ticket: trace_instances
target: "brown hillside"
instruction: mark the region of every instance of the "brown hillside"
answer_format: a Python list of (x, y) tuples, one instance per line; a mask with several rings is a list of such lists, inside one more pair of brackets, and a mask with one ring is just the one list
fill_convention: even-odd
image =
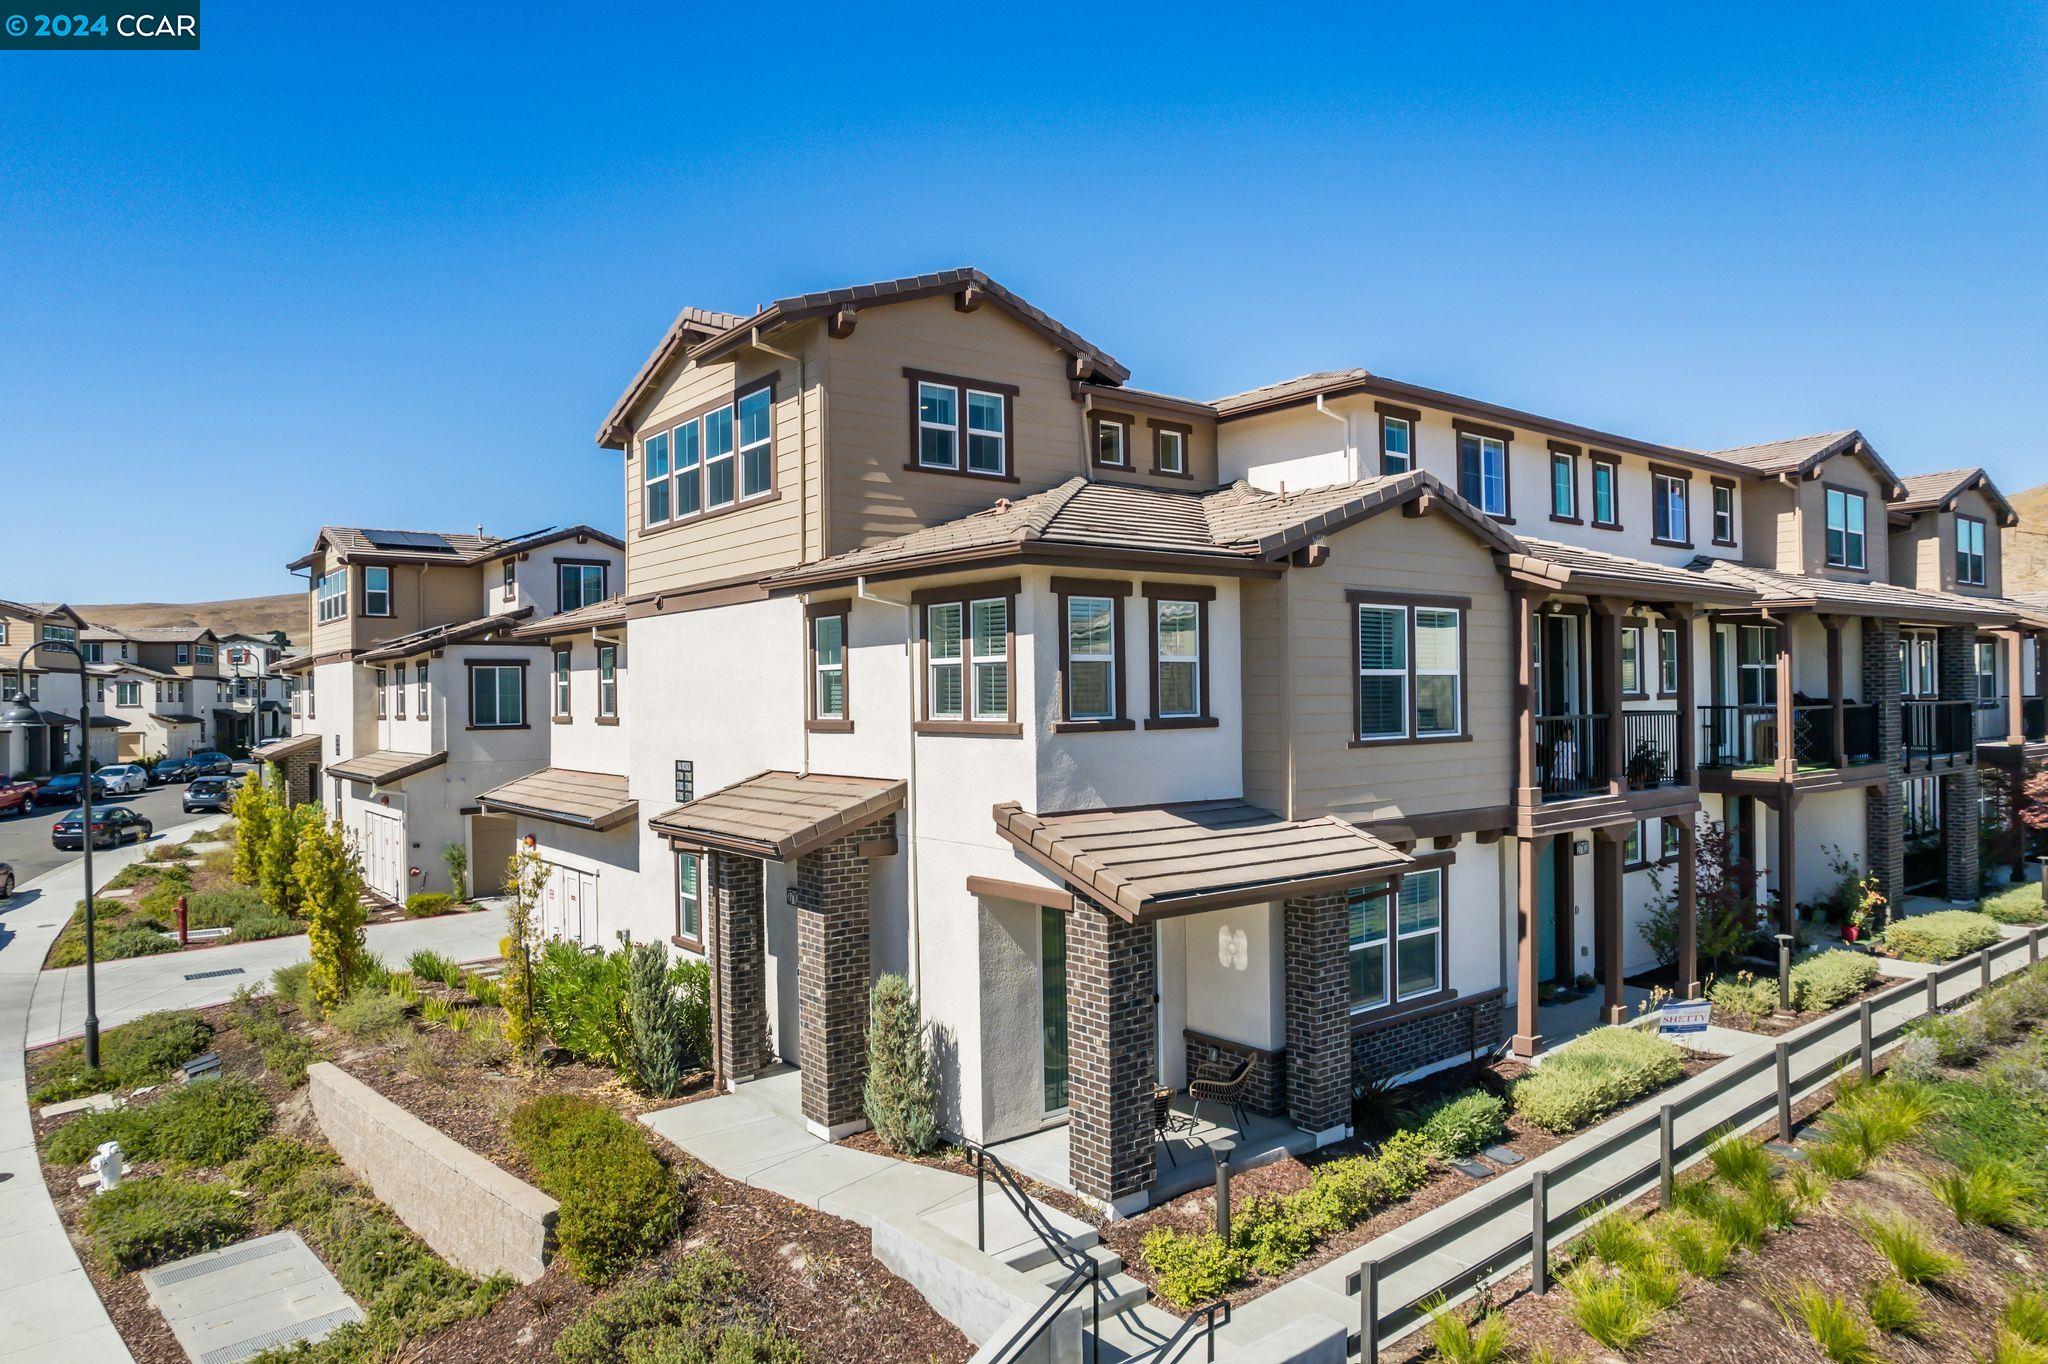
[(145, 603), (94, 605), (73, 604), (75, 610), (88, 621), (116, 628), (161, 627), (204, 625), (220, 634), (240, 632), (260, 634), (282, 629), (288, 636), (304, 636), (307, 628), (307, 604), (303, 594), (289, 593), (198, 603)]
[(2003, 531), (2005, 589), (2011, 595), (2048, 594), (2048, 483), (2011, 496), (2009, 500), (2022, 520), (2020, 526)]

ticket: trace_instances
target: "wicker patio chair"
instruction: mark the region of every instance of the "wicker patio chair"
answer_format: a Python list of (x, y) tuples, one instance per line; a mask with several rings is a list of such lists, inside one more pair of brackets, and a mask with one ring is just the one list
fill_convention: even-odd
[(1192, 1116), (1174, 1112), (1171, 1104), (1176, 1092), (1167, 1086), (1156, 1086), (1153, 1097), (1153, 1127), (1155, 1138), (1164, 1146), (1170, 1163), (1177, 1166), (1177, 1160), (1170, 1141), (1173, 1136), (1191, 1133), (1197, 1124)]
[(1189, 1097), (1197, 1107), (1204, 1101), (1220, 1103), (1228, 1107), (1241, 1133), (1248, 1125), (1243, 1106), (1243, 1098), (1252, 1074), (1255, 1058), (1248, 1054), (1233, 1066), (1211, 1063), (1200, 1068), (1197, 1075), (1188, 1086)]

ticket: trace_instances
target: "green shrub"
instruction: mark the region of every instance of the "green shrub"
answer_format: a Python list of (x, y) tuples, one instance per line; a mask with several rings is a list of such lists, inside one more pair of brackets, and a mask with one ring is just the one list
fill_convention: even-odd
[(1429, 1337), (1437, 1359), (1449, 1364), (1493, 1364), (1506, 1358), (1512, 1335), (1506, 1320), (1497, 1310), (1484, 1311), (1476, 1325), (1449, 1309), (1440, 1294), (1433, 1301), (1423, 1303), (1422, 1307), (1430, 1313)]
[(2015, 1166), (2003, 1160), (1986, 1160), (1965, 1171), (1951, 1171), (1936, 1176), (1929, 1181), (1930, 1192), (1964, 1225), (1979, 1225), (2001, 1230), (2016, 1230), (2029, 1224), (2033, 1216), (2034, 1184)]
[(1879, 973), (1875, 960), (1867, 954), (1846, 949), (1832, 949), (1805, 959), (1792, 968), (1790, 982), (1794, 1009), (1803, 1012), (1829, 1012), (1861, 994), (1877, 980)]
[(1951, 961), (1991, 946), (2003, 940), (1996, 921), (1983, 914), (1962, 910), (1942, 910), (1896, 920), (1884, 930), (1880, 941), (1887, 954), (1904, 960), (1929, 963)]
[(149, 1014), (104, 1032), (101, 1039), (101, 1066), (96, 1071), (84, 1065), (82, 1042), (68, 1043), (51, 1051), (52, 1060), (33, 1096), (37, 1104), (54, 1103), (107, 1090), (137, 1086), (161, 1080), (171, 1069), (205, 1050), (214, 1033), (210, 1025), (191, 1011), (164, 1011)]
[(557, 1338), (554, 1355), (559, 1364), (612, 1364), (619, 1360), (661, 1364), (701, 1361), (705, 1364), (798, 1364), (804, 1354), (773, 1325), (760, 1320), (740, 1302), (745, 1285), (741, 1270), (719, 1250), (707, 1248), (684, 1257), (667, 1278), (632, 1284), (600, 1300)]
[(1942, 1250), (1929, 1234), (1919, 1226), (1901, 1217), (1880, 1217), (1866, 1213), (1860, 1217), (1860, 1229), (1866, 1241), (1885, 1257), (1900, 1280), (1907, 1284), (1922, 1287), (1940, 1287), (1950, 1282), (1966, 1268), (1962, 1261)]
[(406, 1025), (408, 1007), (404, 1000), (385, 990), (365, 987), (352, 992), (334, 1011), (331, 1020), (336, 1028), (350, 1036), (373, 1040), (384, 1038)]
[(1568, 1133), (1683, 1076), (1684, 1054), (1678, 1047), (1651, 1034), (1627, 1027), (1611, 1026), (1594, 1030), (1551, 1054), (1539, 1067), (1513, 1084), (1510, 1097), (1516, 1114), (1551, 1133)]
[(502, 1001), (502, 988), (496, 980), (475, 972), (463, 972), (460, 987), (479, 1003), (492, 1008), (498, 1007)]
[(1801, 1325), (1816, 1347), (1834, 1364), (1882, 1364), (1882, 1357), (1872, 1344), (1868, 1333), (1857, 1320), (1846, 1299), (1828, 1294), (1812, 1283), (1802, 1283), (1794, 1292), (1790, 1304), (1780, 1309), (1788, 1326), (1798, 1329)]
[(556, 1230), (563, 1257), (573, 1273), (588, 1282), (603, 1283), (660, 1250), (672, 1236), (682, 1213), (682, 1188), (641, 1129), (604, 1104), (580, 1096), (556, 1094), (530, 1100), (514, 1112), (507, 1129), (514, 1145), (533, 1167), (538, 1184), (561, 1203)]
[(123, 927), (95, 943), (95, 956), (108, 960), (125, 959), (180, 950), (177, 939), (154, 927), (141, 923), (134, 923)]
[(1141, 1244), (1141, 1254), (1155, 1275), (1157, 1292), (1168, 1302), (1185, 1310), (1222, 1296), (1245, 1276), (1246, 1262), (1243, 1254), (1227, 1246), (1214, 1233), (1185, 1233), (1161, 1226), (1147, 1233)]
[(1568, 1314), (1587, 1334), (1606, 1347), (1625, 1352), (1640, 1344), (1652, 1331), (1659, 1309), (1638, 1293), (1624, 1276), (1603, 1273), (1589, 1265), (1576, 1269), (1561, 1281), (1569, 1299)]
[(684, 958), (670, 965), (670, 978), (682, 1007), (682, 1028), (688, 1043), (688, 1053), (692, 1064), (700, 1068), (709, 1068), (711, 1055), (709, 986), (710, 976), (708, 963), (702, 960)]
[(2013, 1293), (2001, 1315), (2001, 1324), (2008, 1330), (2033, 1345), (2048, 1347), (2048, 1294), (2040, 1290), (2022, 1288)]
[(133, 1161), (145, 1158), (153, 1135), (153, 1124), (145, 1108), (117, 1108), (101, 1112), (85, 1112), (50, 1133), (44, 1142), (43, 1151), (46, 1162), (61, 1165), (76, 1165), (88, 1162), (102, 1142), (119, 1141), (126, 1160)]
[(1655, 1225), (1656, 1233), (1671, 1257), (1686, 1273), (1705, 1280), (1717, 1279), (1726, 1271), (1736, 1247), (1722, 1230), (1710, 1223), (1687, 1214), (1677, 1214), (1660, 1218)]
[(310, 961), (302, 961), (273, 971), (271, 991), (280, 999), (310, 1016), (317, 1017), (318, 1011), (312, 990), (312, 965)]
[(1315, 1167), (1309, 1188), (1287, 1196), (1288, 1210), (1316, 1237), (1334, 1236), (1415, 1191), (1429, 1176), (1429, 1147), (1419, 1132), (1395, 1133), (1374, 1154), (1340, 1158)]
[(90, 1199), (80, 1216), (80, 1223), (111, 1270), (137, 1270), (225, 1245), (246, 1236), (250, 1226), (249, 1210), (228, 1185), (162, 1176), (130, 1179), (113, 1190)]
[(643, 943), (631, 948), (627, 1012), (631, 1029), (633, 1070), (642, 1088), (657, 1097), (673, 1097), (679, 1093), (695, 1059), (691, 1051), (693, 1040), (688, 1034), (684, 1003), (671, 982), (666, 950), (656, 943)]
[(271, 939), (296, 935), (305, 932), (305, 925), (298, 921), (282, 917), (263, 915), (250, 915), (235, 923), (229, 940), (236, 943)]
[(1730, 1014), (1739, 1021), (1750, 1024), (1768, 1016), (1777, 1008), (1778, 994), (1775, 980), (1760, 978), (1748, 971), (1741, 971), (1733, 978), (1717, 978), (1709, 982), (1706, 995), (1713, 1006)]
[(456, 903), (454, 895), (442, 892), (417, 892), (408, 896), (403, 910), (407, 918), (422, 918), (438, 916), (452, 912)]
[(263, 1135), (271, 1120), (271, 1108), (257, 1088), (240, 1079), (191, 1081), (147, 1105), (84, 1114), (54, 1131), (45, 1143), (45, 1154), (53, 1163), (80, 1164), (88, 1160), (103, 1141), (118, 1140), (129, 1163), (158, 1158), (182, 1165), (220, 1165), (237, 1158)]
[(631, 970), (629, 956), (624, 948), (605, 953), (585, 953), (576, 943), (556, 940), (544, 944), (534, 963), (534, 1001), (542, 1026), (554, 1042), (572, 1055), (630, 1076), (632, 1072), (632, 1030), (625, 1010)]
[(2048, 924), (2048, 908), (2044, 908), (2041, 886), (2037, 883), (2023, 883), (2014, 885), (1996, 894), (1985, 897), (1979, 908), (1984, 915), (2002, 924), (2015, 925), (2033, 925)]
[(1888, 1080), (1883, 1084), (1862, 1086), (1843, 1096), (1822, 1123), (1829, 1139), (1855, 1144), (1867, 1161), (1875, 1158), (1894, 1146), (1916, 1136), (1937, 1111), (1933, 1096), (1923, 1087), (1904, 1080)]
[(422, 949), (412, 953), (407, 962), (407, 968), (416, 979), (436, 982), (452, 989), (460, 987), (463, 980), (463, 972), (457, 964), (447, 957), (431, 950)]
[(1623, 1209), (1605, 1214), (1592, 1224), (1580, 1244), (1582, 1252), (1617, 1270), (1629, 1270), (1661, 1257), (1659, 1244), (1652, 1236), (1641, 1215)]
[(1988, 1034), (1982, 1019), (1973, 1011), (1924, 1018), (1911, 1026), (1914, 1034), (1929, 1041), (1933, 1046), (1936, 1059), (1943, 1065), (1954, 1067), (1965, 1066), (1982, 1056), (1989, 1046)]
[(1914, 1336), (1924, 1336), (1929, 1328), (1929, 1319), (1919, 1295), (1896, 1278), (1884, 1277), (1866, 1289), (1864, 1303), (1873, 1326), (1887, 1334)]
[(1288, 1201), (1270, 1194), (1249, 1198), (1232, 1214), (1232, 1246), (1243, 1253), (1248, 1263), (1261, 1274), (1280, 1275), (1308, 1254), (1316, 1242), (1315, 1232)]
[(1500, 1097), (1473, 1087), (1440, 1100), (1425, 1110), (1419, 1130), (1437, 1156), (1448, 1161), (1466, 1158), (1500, 1139), (1506, 1131), (1506, 1104)]
[(865, 1115), (884, 1145), (908, 1154), (921, 1154), (934, 1148), (938, 1142), (936, 1078), (915, 999), (904, 977), (890, 972), (879, 978), (871, 988), (869, 1026), (869, 1068), (863, 1095)]

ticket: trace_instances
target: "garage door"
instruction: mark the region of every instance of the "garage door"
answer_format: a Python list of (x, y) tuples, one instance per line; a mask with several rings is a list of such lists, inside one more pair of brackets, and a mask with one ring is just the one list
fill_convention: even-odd
[(471, 815), (469, 819), (470, 845), (469, 877), (473, 896), (490, 896), (500, 894), (505, 886), (507, 865), (515, 849), (515, 823), (510, 817)]
[(372, 808), (360, 811), (360, 821), (357, 832), (358, 849), (366, 887), (396, 902), (403, 902), (406, 892), (407, 864), (404, 857), (403, 819)]

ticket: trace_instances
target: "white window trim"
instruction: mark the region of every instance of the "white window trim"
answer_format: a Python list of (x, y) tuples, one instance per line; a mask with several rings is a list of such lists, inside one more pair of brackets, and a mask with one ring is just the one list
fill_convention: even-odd
[[(1070, 668), (1066, 691), (1066, 719), (1073, 721), (1103, 721), (1121, 718), (1116, 714), (1118, 654), (1117, 624), (1118, 616), (1116, 598), (1103, 596), (1074, 595), (1064, 598), (1063, 622), (1067, 643), (1067, 658)], [(1105, 663), (1108, 669), (1104, 692), (1104, 709), (1098, 713), (1082, 713), (1073, 708), (1074, 691), (1071, 665), (1077, 663)], [(1107, 648), (1101, 651), (1079, 652), (1074, 647), (1075, 607), (1083, 605), (1101, 605), (1109, 623)]]
[[(1201, 602), (1175, 598), (1156, 598), (1153, 602), (1154, 651), (1160, 670), (1169, 664), (1186, 665), (1190, 671), (1192, 708), (1185, 710), (1168, 710), (1163, 703), (1154, 705), (1159, 719), (1190, 719), (1204, 717), (1206, 700), (1202, 693), (1202, 656), (1205, 645), (1202, 627), (1204, 615)], [(1194, 623), (1192, 652), (1184, 654), (1168, 652), (1162, 627), (1164, 616), (1168, 607), (1186, 611)], [(1159, 675), (1156, 671), (1152, 681), (1155, 703), (1161, 692)]]
[[(772, 386), (758, 386), (744, 393), (737, 395), (731, 404), (735, 447), (735, 504), (750, 502), (770, 495), (775, 489), (775, 473), (773, 462), (775, 407)], [(742, 404), (757, 398), (763, 402), (766, 415), (762, 436), (751, 442), (743, 440)], [(749, 492), (746, 485), (749, 456), (757, 451), (767, 451), (766, 483), (760, 488)]]
[(550, 671), (551, 714), (553, 718), (569, 718), (571, 714), (572, 664), (572, 649), (556, 649), (551, 652)]
[[(383, 618), (391, 616), (391, 583), (390, 568), (380, 565), (365, 565), (363, 571), (364, 616)], [(372, 574), (381, 574), (384, 585), (381, 589), (371, 588)], [(382, 597), (382, 609), (372, 609), (373, 595)]]
[[(919, 435), (917, 445), (918, 467), (958, 471), (963, 467), (962, 432), (965, 422), (961, 390), (954, 385), (919, 379), (917, 383), (917, 403)], [(923, 436), (926, 430), (945, 432), (950, 436), (951, 462), (937, 462), (927, 458)], [(929, 420), (925, 417), (925, 398), (927, 391), (945, 394), (953, 409), (954, 420), (951, 424)]]
[[(1384, 952), (1383, 989), (1378, 1001), (1351, 1001), (1348, 1012), (1355, 1016), (1438, 994), (1446, 988), (1444, 976), (1445, 893), (1444, 868), (1432, 867), (1355, 891), (1354, 895), (1384, 895), (1387, 901), (1385, 934), (1369, 940), (1349, 941), (1347, 924), (1347, 969), (1350, 955), (1378, 947)], [(1426, 880), (1435, 886), (1436, 915), (1433, 928), (1403, 933), (1400, 924), (1401, 891), (1408, 882)], [(1403, 992), (1399, 979), (1399, 949), (1401, 942), (1424, 938), (1433, 939), (1432, 984)]]
[(1159, 472), (1178, 474), (1187, 472), (1186, 432), (1163, 428), (1156, 431), (1155, 439), (1159, 442), (1158, 448), (1162, 455), (1170, 447), (1175, 457), (1170, 462), (1162, 457), (1159, 461)]
[(1652, 540), (1675, 544), (1688, 544), (1691, 539), (1689, 515), (1689, 481), (1673, 475), (1653, 471), (1654, 500), (1652, 530)]
[[(641, 445), (642, 455), (642, 525), (647, 526), (665, 525), (676, 516), (673, 480), (674, 476), (674, 439), (672, 430), (664, 430), (643, 438)], [(656, 487), (662, 488), (668, 495), (667, 508), (659, 518), (650, 514), (651, 496)], [(662, 453), (662, 470), (657, 476), (652, 469), (651, 448), (656, 441), (660, 441)]]
[[(1453, 681), (1454, 706), (1451, 727), (1447, 729), (1423, 729), (1418, 712), (1416, 723), (1417, 737), (1438, 738), (1454, 736), (1463, 733), (1463, 709), (1465, 697), (1462, 672), (1463, 642), (1463, 612), (1458, 608), (1421, 605), (1410, 611), (1411, 629), (1410, 655), (1414, 670), (1419, 701), (1420, 680), (1426, 677), (1450, 677)], [(1421, 618), (1424, 614), (1450, 616), (1453, 641), (1453, 665), (1449, 668), (1423, 668), (1420, 655)]]
[(1400, 727), (1393, 731), (1368, 733), (1363, 730), (1364, 707), (1356, 701), (1360, 730), (1355, 737), (1361, 740), (1405, 739), (1410, 737), (1413, 703), (1410, 680), (1413, 662), (1410, 635), (1409, 609), (1406, 605), (1367, 603), (1358, 603), (1354, 608), (1352, 626), (1353, 631), (1361, 630), (1363, 612), (1390, 613), (1398, 618), (1397, 636), (1401, 641), (1403, 660), (1399, 667), (1368, 667), (1365, 661), (1361, 634), (1359, 644), (1353, 646), (1358, 650), (1358, 677), (1393, 677), (1399, 682), (1401, 695)]
[[(1550, 454), (1551, 511), (1553, 516), (1571, 519), (1579, 519), (1578, 491), (1576, 478), (1577, 458), (1569, 453), (1553, 450)], [(1566, 476), (1562, 485), (1565, 496), (1562, 506), (1558, 499), (1560, 467), (1564, 470)]]
[[(965, 450), (961, 451), (963, 462), (961, 466), (966, 472), (991, 477), (1005, 476), (1008, 472), (1007, 421), (1008, 401), (1005, 395), (968, 386), (959, 414)], [(996, 406), (998, 425), (993, 431), (973, 426), (972, 419), (973, 400), (978, 397), (993, 400)], [(973, 460), (973, 449), (976, 438), (995, 440), (998, 456), (997, 465), (993, 469), (978, 467)]]
[[(840, 721), (847, 719), (845, 680), (847, 623), (850, 613), (824, 612), (811, 619), (812, 697), (813, 719)], [(839, 631), (838, 663), (824, 662), (824, 652), (820, 646), (819, 631), (827, 620), (835, 623)], [(836, 710), (828, 712), (825, 705), (826, 692), (825, 679), (835, 674), (839, 683), (839, 703)]]
[[(1407, 418), (1382, 414), (1381, 420), (1381, 473), (1385, 475), (1403, 473), (1413, 469), (1415, 460), (1413, 423)], [(1388, 435), (1397, 430), (1403, 435), (1403, 450), (1398, 456), (1391, 453)], [(1395, 458), (1399, 460), (1399, 468), (1393, 467), (1392, 462)]]
[[(1508, 515), (1508, 478), (1506, 441), (1490, 436), (1479, 436), (1479, 486), (1481, 510), (1490, 515), (1503, 516)], [(1493, 494), (1497, 482), (1500, 504), (1495, 507)]]
[(348, 601), (346, 567), (331, 571), (321, 576), (316, 582), (316, 621), (320, 624), (346, 618)]
[[(675, 855), (676, 917), (676, 936), (700, 944), (703, 940), (703, 881), (701, 860), (698, 854), (679, 850)], [(692, 889), (689, 894), (685, 895), (683, 869), (686, 863), (690, 866)], [(692, 907), (696, 921), (694, 927), (686, 925), (683, 912), (685, 903)]]
[[(972, 684), (972, 693), (963, 697), (964, 705), (975, 721), (1007, 721), (1010, 717), (1013, 698), (1014, 678), (1009, 676), (1010, 660), (1009, 639), (1014, 623), (1009, 619), (1010, 603), (1006, 597), (970, 599), (963, 620), (962, 649), (972, 667), (963, 680), (963, 685)], [(982, 654), (977, 647), (974, 625), (974, 607), (997, 605), (1005, 612), (1005, 629), (999, 651)], [(980, 704), (981, 689), (978, 684), (982, 669), (997, 666), (1005, 671), (1005, 705), (1002, 710), (983, 713)]]
[(618, 709), (617, 645), (600, 643), (597, 647), (596, 653), (598, 690), (597, 713), (602, 718), (617, 718)]
[[(1129, 468), (1129, 454), (1126, 442), (1127, 429), (1123, 423), (1098, 417), (1095, 422), (1093, 461), (1100, 467), (1124, 469)], [(1105, 432), (1114, 432), (1115, 458), (1105, 458), (1103, 454), (1103, 436)]]

